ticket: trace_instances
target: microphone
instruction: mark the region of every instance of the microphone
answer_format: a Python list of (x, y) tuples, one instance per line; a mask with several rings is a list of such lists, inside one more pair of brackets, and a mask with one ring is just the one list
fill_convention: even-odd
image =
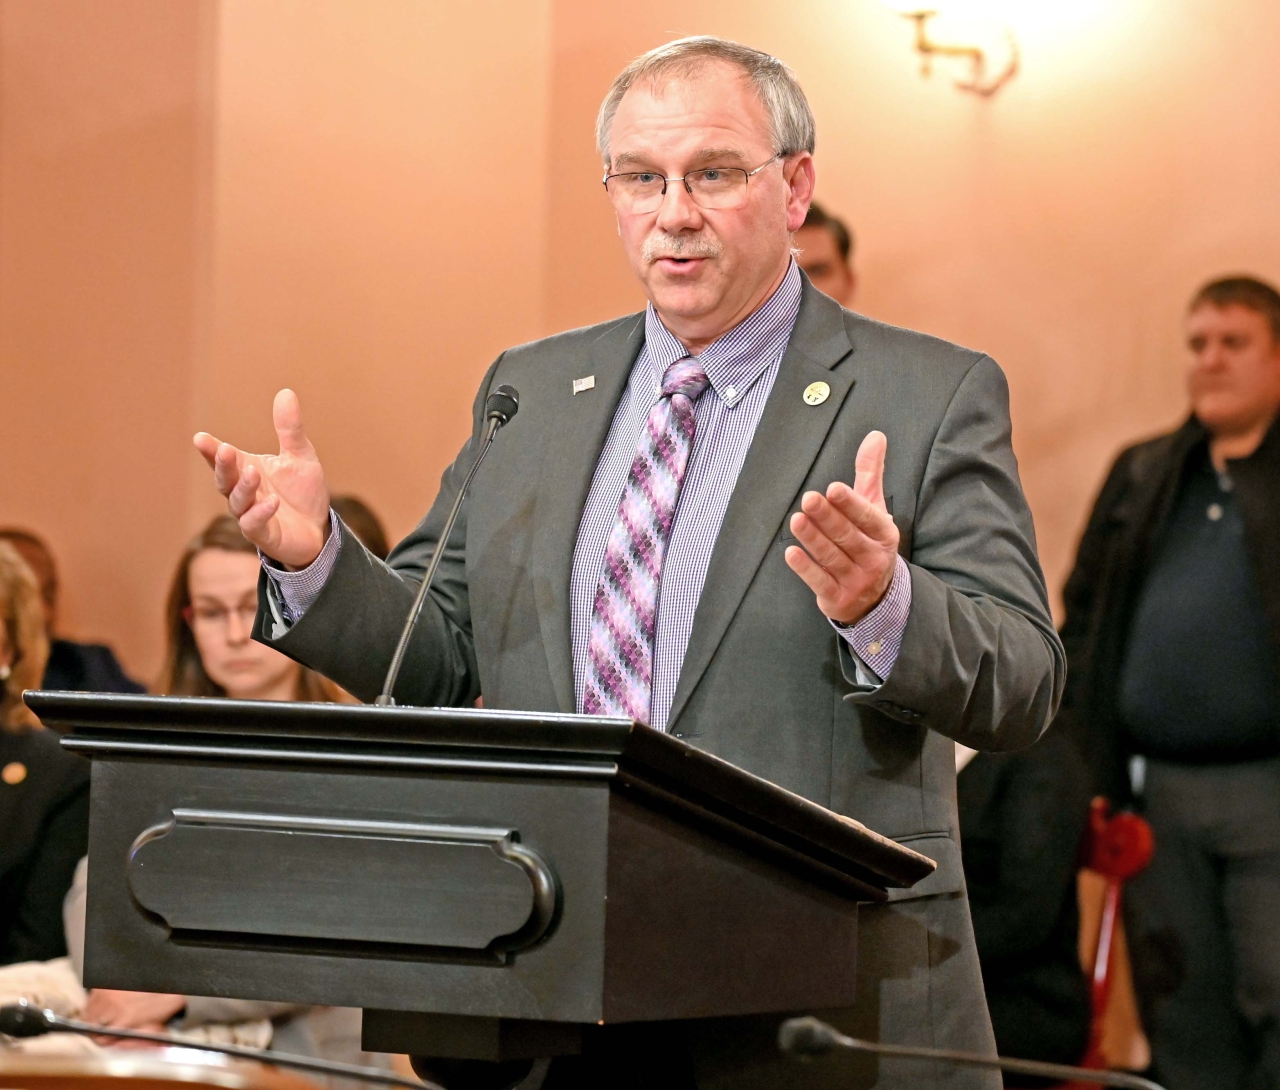
[(392, 693), (413, 633), (426, 598), (470, 484), (486, 455), (499, 429), (510, 421), (518, 412), (519, 396), (514, 386), (499, 385), (487, 398), (485, 404), (485, 428), (482, 435), (480, 452), (464, 480), (445, 523), (402, 631), (388, 670), (382, 690), (374, 702), (378, 706), (396, 706)]
[(1096, 1070), (1054, 1063), (1015, 1059), (925, 1047), (885, 1044), (860, 1040), (846, 1036), (814, 1016), (789, 1019), (780, 1026), (778, 1038), (779, 1046), (784, 1052), (805, 1058), (824, 1055), (838, 1049), (892, 1056), (941, 1061), (967, 1066), (994, 1067), (1015, 1073), (1043, 1077), (1056, 1082), (1085, 1082), (1134, 1090), (1165, 1090), (1159, 1084), (1139, 1076), (1123, 1072)]
[(192, 1050), (219, 1053), (242, 1059), (382, 1085), (406, 1088), (410, 1090), (445, 1090), (438, 1083), (411, 1079), (374, 1068), (238, 1046), (189, 1041), (175, 1035), (150, 1033), (100, 1026), (62, 1017), (47, 1009), (42, 1009), (23, 999), (16, 1004), (0, 1007), (0, 1035), (16, 1038), (29, 1038), (56, 1031), (140, 1041)]

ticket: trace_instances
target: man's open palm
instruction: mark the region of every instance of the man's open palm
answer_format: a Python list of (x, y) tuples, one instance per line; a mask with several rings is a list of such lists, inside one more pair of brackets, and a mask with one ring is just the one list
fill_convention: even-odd
[(883, 597), (892, 582), (900, 535), (887, 508), (883, 487), (887, 440), (882, 432), (872, 431), (865, 437), (857, 451), (854, 487), (834, 481), (823, 494), (812, 490), (802, 497), (801, 510), (792, 515), (789, 525), (799, 544), (785, 549), (785, 561), (814, 592), (820, 611), (839, 624), (851, 624), (863, 618)]
[(196, 433), (193, 443), (214, 471), (215, 486), (225, 497), (245, 536), (265, 554), (289, 568), (304, 568), (318, 556), (328, 535), (330, 495), (316, 451), (304, 432), (298, 398), (292, 390), (283, 389), (274, 397), (273, 419), (279, 442), (279, 455), (248, 454), (204, 432)]

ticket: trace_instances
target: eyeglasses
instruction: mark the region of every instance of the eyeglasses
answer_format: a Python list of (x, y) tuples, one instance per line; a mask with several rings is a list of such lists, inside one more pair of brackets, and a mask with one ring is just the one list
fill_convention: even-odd
[(688, 172), (684, 176), (667, 178), (654, 171), (611, 174), (604, 177), (603, 183), (615, 208), (622, 213), (647, 213), (657, 210), (663, 201), (669, 183), (682, 182), (694, 203), (703, 209), (718, 210), (734, 209), (745, 203), (749, 179), (785, 155), (778, 153), (756, 168), (712, 167)]
[(232, 616), (236, 616), (246, 625), (251, 627), (255, 621), (257, 610), (256, 602), (252, 603), (245, 602), (235, 608), (202, 604), (198, 606), (188, 606), (183, 609), (183, 615), (189, 625), (210, 628), (217, 626), (229, 627)]

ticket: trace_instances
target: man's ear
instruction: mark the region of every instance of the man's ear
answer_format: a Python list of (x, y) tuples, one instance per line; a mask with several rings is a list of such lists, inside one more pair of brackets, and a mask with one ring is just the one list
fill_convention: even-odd
[(787, 227), (790, 232), (796, 232), (803, 224), (815, 191), (816, 179), (816, 171), (812, 155), (807, 152), (802, 152), (783, 163), (783, 178), (788, 188), (787, 211)]

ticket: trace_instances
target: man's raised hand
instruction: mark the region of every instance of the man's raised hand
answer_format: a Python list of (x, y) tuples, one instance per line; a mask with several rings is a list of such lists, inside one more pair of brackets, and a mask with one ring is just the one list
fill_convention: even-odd
[(276, 395), (273, 406), (273, 419), (279, 442), (279, 455), (248, 454), (204, 432), (196, 433), (193, 443), (214, 471), (215, 485), (228, 502), (231, 514), (237, 518), (243, 534), (261, 551), (288, 568), (298, 569), (308, 565), (318, 556), (329, 533), (329, 493), (317, 452), (304, 433), (299, 400), (293, 391), (285, 388)]
[(874, 430), (865, 437), (857, 453), (854, 487), (835, 481), (822, 493), (811, 491), (802, 496), (801, 511), (792, 515), (790, 526), (800, 546), (790, 546), (785, 553), (786, 562), (814, 592), (820, 611), (840, 625), (850, 625), (860, 620), (880, 602), (892, 582), (900, 535), (884, 503), (883, 480), (887, 443), (884, 433)]

